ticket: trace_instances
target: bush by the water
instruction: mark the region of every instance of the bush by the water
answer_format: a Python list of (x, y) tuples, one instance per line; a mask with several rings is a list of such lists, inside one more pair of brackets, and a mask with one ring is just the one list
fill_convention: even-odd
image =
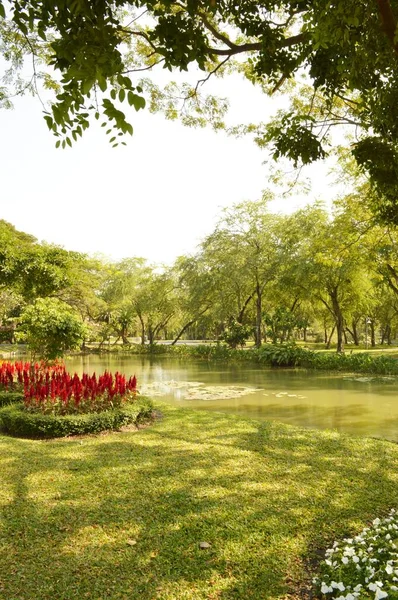
[(178, 356), (212, 360), (230, 360), (254, 362), (274, 367), (299, 367), (311, 369), (346, 371), (362, 373), (370, 373), (382, 375), (398, 375), (398, 360), (389, 356), (378, 356), (374, 357), (367, 353), (333, 353), (312, 351), (293, 344), (265, 344), (259, 348), (239, 349), (232, 349), (223, 344), (207, 345), (188, 346), (184, 345), (171, 347), (162, 346), (165, 352)]

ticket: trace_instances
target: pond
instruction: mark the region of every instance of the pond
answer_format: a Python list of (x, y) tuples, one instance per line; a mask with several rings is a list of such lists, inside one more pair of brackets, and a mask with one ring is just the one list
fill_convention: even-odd
[(129, 375), (136, 374), (140, 391), (150, 396), (159, 398), (170, 403), (193, 408), (229, 412), (266, 420), (276, 420), (295, 425), (323, 429), (333, 429), (359, 435), (379, 437), (398, 442), (398, 382), (397, 378), (367, 376), (288, 369), (272, 369), (240, 364), (221, 364), (162, 357), (112, 356), (90, 355), (66, 359), (68, 371), (99, 373), (106, 369), (113, 372), (118, 371)]

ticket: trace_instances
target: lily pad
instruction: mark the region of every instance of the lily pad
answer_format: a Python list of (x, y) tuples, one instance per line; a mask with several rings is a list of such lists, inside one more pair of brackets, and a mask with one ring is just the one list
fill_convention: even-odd
[(232, 385), (226, 386), (221, 385), (213, 386), (205, 386), (202, 382), (172, 381), (153, 382), (142, 386), (142, 392), (147, 395), (152, 396), (160, 396), (172, 394), (177, 398), (183, 400), (225, 400), (242, 397), (262, 390), (262, 389), (243, 386), (236, 386)]

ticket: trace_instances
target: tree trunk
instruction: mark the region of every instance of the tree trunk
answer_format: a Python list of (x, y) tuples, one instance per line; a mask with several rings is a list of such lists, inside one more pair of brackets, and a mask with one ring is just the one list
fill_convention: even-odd
[(151, 346), (153, 345), (155, 333), (155, 330), (153, 329), (151, 324), (149, 324), (148, 327), (147, 331), (148, 337), (148, 341)]
[[(184, 325), (175, 338), (171, 344), (171, 345), (175, 345), (180, 338), (183, 333), (199, 319), (199, 317), (203, 315), (210, 307), (207, 307), (202, 311), (193, 319)], [(195, 338), (196, 340), (196, 335)]]
[(303, 329), (303, 340), (306, 344), (307, 340), (307, 329), (305, 326)]
[(244, 315), (247, 308), (254, 295), (254, 291), (252, 294), (250, 294), (244, 303), (238, 314), (237, 319), (236, 319), (238, 323), (242, 324)]
[(359, 346), (359, 339), (357, 325), (355, 322), (352, 322), (352, 330), (350, 330), (347, 326), (346, 329), (351, 336), (355, 345), (358, 346)]
[(371, 321), (370, 325), (371, 339), (371, 347), (375, 347), (376, 345), (375, 328), (374, 321)]
[(257, 284), (256, 289), (256, 317), (255, 340), (255, 345), (257, 348), (261, 347), (262, 341), (262, 330), (261, 332), (262, 326), (262, 291), (259, 284)]
[(353, 321), (352, 323), (353, 333), (353, 340), (355, 345), (358, 346), (359, 346), (359, 338), (357, 326), (357, 322)]
[(128, 329), (127, 327), (123, 327), (120, 335), (121, 335), (123, 345), (129, 345), (129, 342), (127, 338)]
[[(336, 328), (335, 324), (332, 329), (329, 337), (327, 338), (326, 339), (326, 349), (329, 349), (330, 347), (332, 338)], [(326, 329), (325, 332), (326, 334)]]
[(141, 314), (138, 313), (139, 321), (140, 319), (141, 329), (141, 345), (144, 345), (145, 343), (145, 337), (146, 333), (145, 328), (145, 324)]
[(344, 320), (342, 312), (338, 301), (337, 290), (335, 287), (330, 293), (330, 296), (332, 301), (333, 311), (335, 317), (335, 321), (337, 332), (337, 353), (344, 353)]

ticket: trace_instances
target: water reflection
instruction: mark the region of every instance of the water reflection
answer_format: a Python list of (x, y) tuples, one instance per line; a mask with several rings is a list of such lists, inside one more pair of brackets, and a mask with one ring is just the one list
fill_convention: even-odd
[[(387, 438), (398, 442), (398, 413), (397, 380), (393, 378), (382, 378), (308, 372), (301, 370), (274, 370), (244, 365), (224, 365), (156, 357), (103, 356), (91, 355), (69, 359), (66, 364), (70, 370), (80, 372), (99, 372), (106, 370), (123, 372), (127, 375), (136, 374), (140, 386), (164, 384), (162, 393), (157, 395), (168, 402), (200, 409), (225, 411), (261, 419), (273, 419), (296, 425), (317, 428), (330, 428), (362, 435)], [(250, 388), (250, 393), (244, 393), (239, 397), (228, 397), (228, 393), (212, 394), (213, 385), (219, 390), (229, 391), (232, 385), (241, 389)], [(193, 381), (202, 385), (203, 394), (188, 394), (187, 390), (192, 389)], [(168, 383), (175, 382), (174, 386)]]

